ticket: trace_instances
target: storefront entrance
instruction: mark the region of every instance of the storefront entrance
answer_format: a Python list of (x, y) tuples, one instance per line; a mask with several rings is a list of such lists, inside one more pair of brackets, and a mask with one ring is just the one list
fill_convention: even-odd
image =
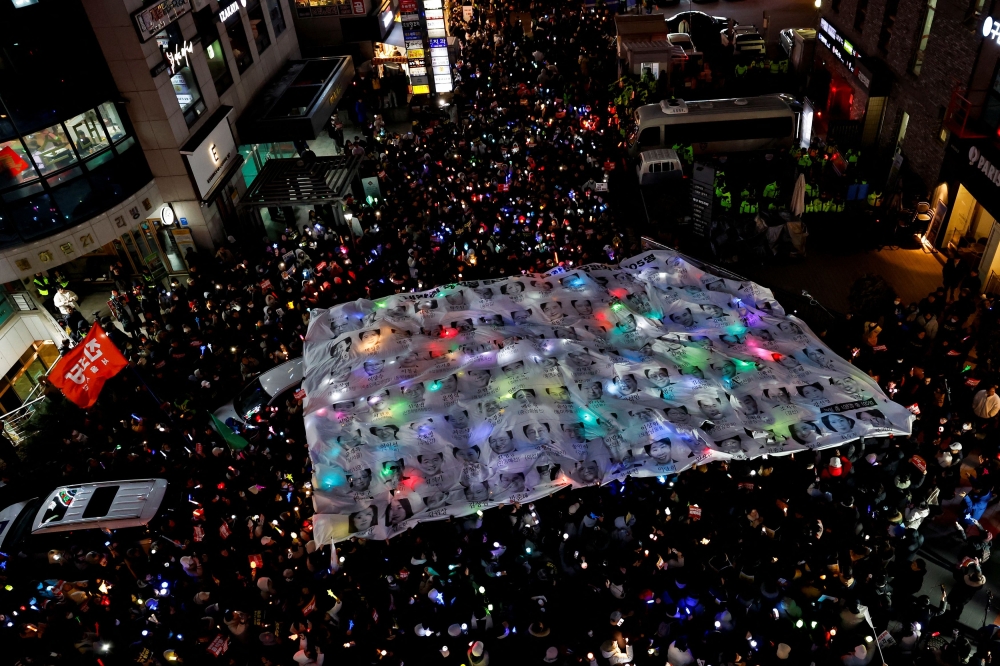
[(939, 247), (955, 247), (969, 262), (978, 267), (980, 280), (986, 293), (1000, 294), (1000, 224), (996, 221), (1000, 213), (1000, 180), (994, 165), (1000, 163), (1000, 155), (989, 141), (952, 139), (947, 147), (942, 173), (956, 179), (946, 185), (956, 193)]
[(170, 274), (178, 274), (187, 272), (187, 266), (172, 229), (162, 225), (161, 220), (152, 219), (141, 222), (135, 229), (127, 231), (111, 243), (118, 260), (135, 274), (141, 273), (144, 268), (148, 268), (155, 279), (159, 280)]

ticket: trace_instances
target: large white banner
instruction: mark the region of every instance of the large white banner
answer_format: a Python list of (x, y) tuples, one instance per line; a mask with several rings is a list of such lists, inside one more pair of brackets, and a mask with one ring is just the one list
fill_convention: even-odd
[(455, 284), (416, 294), (399, 294), (376, 301), (360, 300), (313, 313), (305, 345), (305, 425), (314, 469), (315, 537), (320, 544), (356, 537), (385, 539), (422, 521), (465, 515), (502, 503), (532, 501), (564, 487), (603, 484), (630, 476), (664, 476), (713, 460), (743, 459), (831, 447), (860, 437), (910, 434), (912, 414), (886, 397), (872, 379), (825, 347), (798, 318), (786, 315), (769, 290), (750, 282), (738, 282), (710, 274), (668, 251), (652, 251), (622, 262), (619, 267), (592, 264), (572, 271)]

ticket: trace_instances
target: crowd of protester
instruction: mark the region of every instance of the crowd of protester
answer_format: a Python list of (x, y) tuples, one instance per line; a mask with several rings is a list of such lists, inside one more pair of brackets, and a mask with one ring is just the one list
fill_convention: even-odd
[[(302, 402), (290, 393), (258, 414), (244, 442), (217, 433), (205, 415), (262, 372), (300, 355), (310, 308), (451, 282), (620, 259), (638, 250), (616, 223), (596, 186), (617, 161), (617, 137), (602, 133), (599, 114), (608, 92), (592, 78), (615, 68), (607, 14), (566, 7), (544, 10), (536, 2), (530, 39), (500, 5), (487, 5), (467, 24), (450, 14), (461, 52), (455, 117), (427, 117), (402, 137), (372, 127), (359, 149), (374, 162), (385, 198), (352, 209), (364, 233), (358, 237), (321, 207), (260, 250), (230, 243), (211, 256), (189, 252), (190, 277), (161, 284), (146, 274), (134, 283), (115, 272), (114, 315), (103, 327), (133, 366), (109, 383), (97, 405), (84, 413), (52, 394), (22, 463), (6, 459), (4, 491), (108, 479), (162, 477), (171, 481), (163, 508), (147, 529), (34, 537), (0, 556), (0, 624), (7, 664), (372, 664), (657, 664), (750, 664), (989, 663), (996, 626), (963, 628), (958, 621), (969, 602), (984, 603), (990, 543), (987, 516), (1000, 475), (993, 442), (1000, 401), (993, 387), (967, 382), (963, 371), (985, 308), (964, 267), (946, 269), (943, 289), (911, 307), (896, 304), (866, 321), (839, 321), (827, 340), (877, 379), (893, 398), (920, 413), (911, 438), (871, 438), (816, 453), (705, 465), (676, 476), (558, 494), (533, 504), (501, 507), (461, 520), (423, 524), (387, 542), (346, 541), (332, 547), (312, 541), (311, 471), (301, 419)], [(922, 552), (929, 525), (943, 524), (958, 553), (947, 589), (927, 593)]]

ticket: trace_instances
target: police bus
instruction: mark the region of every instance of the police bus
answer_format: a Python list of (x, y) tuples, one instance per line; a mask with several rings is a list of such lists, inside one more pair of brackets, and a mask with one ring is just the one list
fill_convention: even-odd
[(784, 149), (791, 146), (796, 137), (797, 115), (786, 101), (776, 95), (755, 97), (698, 101), (665, 100), (657, 104), (640, 106), (635, 112), (626, 133), (629, 154), (633, 157), (646, 150), (691, 145), (694, 153), (725, 153), (747, 151)]

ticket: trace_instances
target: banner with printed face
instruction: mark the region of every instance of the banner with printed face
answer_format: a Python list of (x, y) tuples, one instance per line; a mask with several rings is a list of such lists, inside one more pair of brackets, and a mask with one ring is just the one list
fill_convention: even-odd
[(912, 414), (883, 395), (875, 381), (825, 347), (798, 318), (786, 315), (767, 288), (710, 274), (668, 251), (653, 251), (622, 262), (621, 266), (587, 265), (576, 270), (455, 284), (416, 294), (399, 294), (375, 301), (361, 300), (313, 312), (305, 345), (305, 425), (314, 469), (315, 537), (321, 544), (350, 537), (387, 538), (422, 521), (464, 516), (501, 503), (533, 501), (568, 485), (582, 487), (637, 476), (665, 476), (714, 460), (743, 459), (832, 447), (860, 437), (910, 433)]

